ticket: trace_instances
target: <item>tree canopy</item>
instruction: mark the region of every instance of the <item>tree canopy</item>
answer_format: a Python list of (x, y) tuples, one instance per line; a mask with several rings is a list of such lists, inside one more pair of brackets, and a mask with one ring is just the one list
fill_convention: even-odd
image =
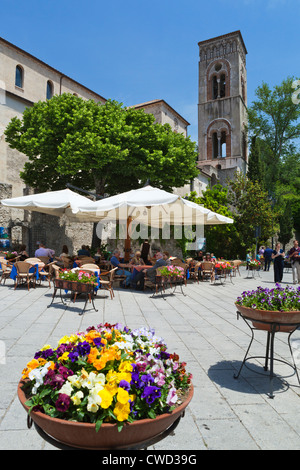
[(197, 157), (196, 144), (181, 134), (173, 132), (170, 126), (156, 123), (154, 116), (141, 110), (127, 109), (120, 103), (110, 100), (103, 104), (98, 104), (91, 100), (85, 100), (70, 94), (64, 94), (45, 101), (40, 101), (24, 111), (22, 119), (13, 118), (4, 132), (9, 145), (29, 157), (20, 176), (26, 184), (41, 191), (61, 189), (69, 183), (85, 189), (95, 189), (99, 195), (107, 194), (111, 195), (143, 186), (149, 178), (152, 185), (167, 190), (184, 185), (197, 175), (195, 162)]

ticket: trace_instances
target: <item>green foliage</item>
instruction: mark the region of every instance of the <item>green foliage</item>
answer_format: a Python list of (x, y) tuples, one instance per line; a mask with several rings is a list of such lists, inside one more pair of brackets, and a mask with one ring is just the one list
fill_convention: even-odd
[[(206, 239), (207, 251), (212, 252), (218, 257), (221, 257), (229, 259), (234, 259), (242, 255), (243, 249), (240, 244), (238, 230), (237, 232), (236, 224), (224, 224), (226, 225), (205, 226), (204, 229), (205, 230), (204, 235)], [(229, 208), (228, 201), (228, 188), (222, 186), (218, 184), (211, 188), (207, 188), (202, 197), (197, 197), (196, 193), (192, 192), (189, 196), (188, 199), (222, 215), (233, 218), (233, 214)]]
[(182, 186), (198, 174), (195, 167), (196, 153), (195, 143), (181, 134), (174, 133), (169, 125), (154, 124), (154, 115), (146, 114), (143, 110), (127, 109), (115, 101), (108, 101), (103, 105), (68, 94), (64, 94), (43, 102), (39, 102), (24, 111), (22, 120), (13, 117), (5, 132), (6, 140), (12, 146), (29, 157), (20, 176), (30, 186), (43, 190), (64, 188), (68, 182), (85, 189), (95, 189), (98, 194), (114, 194), (142, 186), (149, 178), (152, 185), (168, 190)]
[[(258, 147), (263, 171), (263, 186), (272, 197), (275, 211), (282, 215), (279, 221), (281, 236), (285, 237), (283, 233), (290, 233), (290, 217), (285, 218), (284, 214), (287, 203), (291, 206), (294, 230), (300, 231), (300, 171), (299, 148), (300, 126), (300, 105), (292, 102), (292, 95), (294, 91), (292, 84), (295, 78), (290, 76), (272, 90), (265, 82), (256, 89), (256, 99), (248, 110), (249, 126), (249, 134), (251, 138), (251, 151), (249, 161), (249, 178), (253, 180), (252, 158)], [(252, 141), (253, 137), (257, 137), (254, 146)]]
[(264, 243), (272, 236), (275, 231), (276, 225), (276, 215), (272, 209), (270, 200), (267, 192), (262, 189), (259, 183), (250, 180), (241, 174), (236, 173), (235, 177), (229, 184), (229, 195), (228, 200), (232, 207), (234, 212), (234, 218), (240, 238), (241, 242), (246, 249), (253, 244), (255, 227), (261, 227), (261, 236), (260, 241)]

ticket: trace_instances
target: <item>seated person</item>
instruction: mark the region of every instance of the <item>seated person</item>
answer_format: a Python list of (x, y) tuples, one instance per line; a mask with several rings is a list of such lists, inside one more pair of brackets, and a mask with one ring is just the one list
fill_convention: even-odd
[(38, 258), (41, 256), (45, 257), (49, 257), (51, 259), (54, 257), (55, 251), (48, 248), (45, 248), (45, 246), (43, 243), (39, 243), (39, 247), (35, 252), (35, 257)]
[(144, 261), (141, 257), (141, 251), (137, 250), (133, 258), (130, 260), (130, 264), (137, 265), (145, 265), (145, 263)]
[(66, 261), (69, 257), (68, 247), (65, 245), (63, 245), (62, 250), (62, 252), (59, 257), (55, 257), (55, 258), (57, 261), (57, 263), (56, 264), (63, 267), (65, 265), (64, 260), (66, 263)]
[(111, 264), (115, 267), (118, 267), (118, 269), (114, 272), (118, 275), (126, 275), (125, 284), (123, 284), (123, 287), (129, 287), (132, 277), (132, 273), (124, 269), (122, 269), (123, 264), (120, 263), (120, 252), (117, 248), (115, 251), (114, 249), (113, 255), (110, 260)]
[(156, 261), (153, 267), (144, 270), (138, 273), (136, 277), (135, 276), (135, 281), (137, 290), (144, 290), (144, 286), (145, 276), (147, 273), (147, 277), (151, 282), (155, 283), (156, 271), (156, 269), (163, 266), (167, 266), (167, 264), (164, 258), (163, 257), (163, 253), (159, 251), (155, 254)]
[(211, 254), (210, 253), (206, 253), (206, 255), (204, 257), (203, 261), (206, 262), (211, 262), (215, 263), (216, 261), (216, 259), (211, 257)]
[(202, 260), (203, 262), (203, 254), (202, 250), (199, 250), (197, 255), (194, 259), (201, 262)]
[(85, 256), (90, 257), (90, 253), (86, 246), (84, 245), (83, 244), (80, 250), (78, 250), (78, 256)]
[(25, 259), (29, 258), (29, 256), (27, 252), (26, 251), (26, 245), (24, 244), (22, 244), (19, 249), (18, 256), (20, 257), (19, 259), (20, 261), (24, 261)]
[(163, 258), (166, 262), (166, 265), (169, 266), (172, 264), (171, 259), (170, 261), (170, 256), (169, 252), (165, 251), (163, 253)]

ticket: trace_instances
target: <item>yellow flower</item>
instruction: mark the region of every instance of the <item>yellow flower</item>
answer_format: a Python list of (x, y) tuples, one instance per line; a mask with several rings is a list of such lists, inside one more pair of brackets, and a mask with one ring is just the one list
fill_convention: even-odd
[(133, 367), (130, 361), (123, 361), (119, 366), (119, 371), (122, 372), (132, 372), (133, 368)]
[(64, 352), (63, 355), (58, 358), (59, 361), (64, 361), (68, 360), (69, 356), (69, 353), (68, 352)]
[(98, 394), (101, 399), (101, 401), (100, 406), (105, 409), (109, 408), (113, 400), (113, 396), (105, 387), (104, 389), (98, 392)]
[(61, 345), (61, 344), (70, 342), (69, 336), (66, 335), (64, 336), (59, 340), (58, 344)]
[(118, 390), (117, 399), (118, 402), (124, 405), (129, 402), (129, 392), (124, 389), (120, 387)]
[(122, 404), (119, 402), (118, 401), (113, 411), (118, 421), (123, 421), (127, 420), (130, 412), (130, 407), (129, 403), (125, 404)]
[(41, 351), (47, 350), (52, 348), (51, 347), (50, 345), (45, 345), (41, 348)]
[(122, 372), (118, 373), (118, 383), (122, 380), (124, 380), (128, 382), (129, 383), (131, 382), (132, 376), (130, 372)]

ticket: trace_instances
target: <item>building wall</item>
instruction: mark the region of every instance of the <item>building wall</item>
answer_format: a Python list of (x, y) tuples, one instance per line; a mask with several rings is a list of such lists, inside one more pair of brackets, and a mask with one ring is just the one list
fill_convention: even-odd
[[(21, 118), (25, 108), (30, 107), (35, 102), (46, 99), (47, 80), (51, 81), (53, 94), (72, 93), (84, 99), (93, 99), (97, 102), (105, 103), (105, 99), (92, 91), (15, 46), (0, 38), (0, 172), (0, 193), (1, 199), (21, 196), (28, 193), (28, 189), (20, 177), (20, 172), (27, 160), (27, 156), (9, 147), (5, 140), (4, 131), (13, 117)], [(0, 226), (11, 228), (11, 239), (13, 246), (22, 243), (26, 243), (28, 249), (32, 254), (36, 247), (36, 241), (43, 241), (60, 253), (63, 243), (67, 244), (71, 252), (76, 251), (81, 245), (92, 239), (92, 224), (75, 224), (61, 218), (45, 216), (45, 215), (17, 209), (7, 209), (0, 205)], [(16, 66), (21, 66), (23, 73), (23, 82), (22, 87), (16, 86), (15, 82)]]

